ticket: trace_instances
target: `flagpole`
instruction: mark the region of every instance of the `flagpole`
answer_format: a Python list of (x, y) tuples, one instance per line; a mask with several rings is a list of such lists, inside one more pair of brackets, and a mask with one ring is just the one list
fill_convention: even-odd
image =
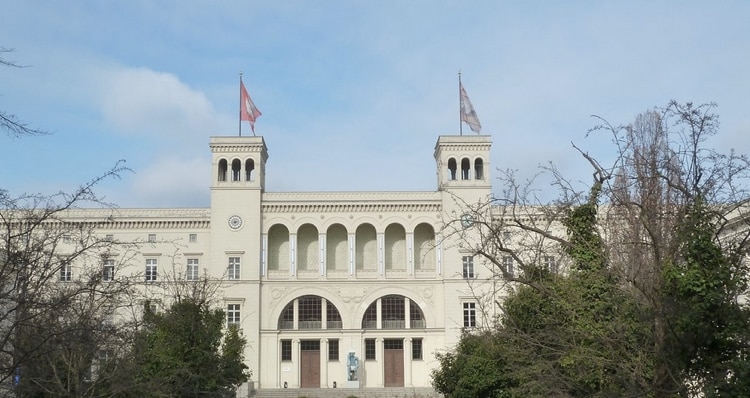
[(242, 84), (242, 72), (239, 73), (240, 85), (240, 101), (239, 114), (238, 133), (241, 138), (242, 113), (242, 88), (241, 90)]
[(460, 69), (458, 73), (459, 89), (459, 129), (461, 137), (462, 135), (462, 120), (461, 115), (462, 117), (461, 110), (461, 100), (462, 102), (461, 95), (461, 73)]

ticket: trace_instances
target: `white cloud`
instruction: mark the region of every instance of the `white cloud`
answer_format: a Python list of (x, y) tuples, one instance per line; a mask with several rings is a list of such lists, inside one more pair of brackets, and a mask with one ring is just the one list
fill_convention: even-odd
[(191, 158), (182, 158), (175, 156), (166, 156), (157, 160), (135, 174), (131, 186), (133, 197), (124, 198), (116, 203), (123, 203), (127, 206), (132, 204), (140, 206), (173, 207), (185, 207), (208, 206), (209, 202), (210, 168), (210, 159), (197, 157)]
[(115, 70), (103, 71), (100, 92), (101, 110), (106, 122), (122, 133), (136, 135), (157, 135), (167, 137), (205, 136), (207, 132), (215, 129), (224, 122), (226, 116), (218, 114), (205, 94), (190, 87), (173, 74), (154, 71), (147, 68), (137, 68), (121, 67)]

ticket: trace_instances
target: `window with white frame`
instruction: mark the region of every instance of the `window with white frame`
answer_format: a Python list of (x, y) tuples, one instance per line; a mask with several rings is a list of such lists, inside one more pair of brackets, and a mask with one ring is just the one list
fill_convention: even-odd
[(227, 271), (227, 275), (228, 279), (232, 280), (236, 280), (240, 279), (240, 257), (229, 257), (228, 267)]
[(463, 326), (466, 328), (471, 328), (476, 327), (476, 304), (473, 302), (463, 302)]
[(473, 256), (464, 256), (462, 257), (463, 269), (463, 278), (466, 279), (471, 279), (475, 278), (474, 265), (473, 260)]
[(104, 281), (112, 281), (114, 278), (115, 268), (115, 264), (114, 259), (108, 258), (103, 260), (102, 279)]
[(291, 361), (292, 359), (292, 341), (290, 340), (281, 340), (281, 361)]
[(198, 237), (197, 234), (193, 233), (192, 233), (190, 234), (189, 235), (189, 241), (190, 243), (194, 243), (198, 241)]
[(240, 318), (241, 314), (240, 309), (240, 304), (227, 304), (227, 325), (231, 326), (240, 327)]
[(72, 279), (72, 266), (68, 261), (64, 261), (61, 266), (60, 271), (60, 281), (65, 282), (70, 282)]
[(156, 234), (148, 234), (148, 242), (152, 243), (156, 242)]
[(191, 281), (198, 280), (199, 276), (199, 258), (188, 258), (186, 268), (186, 279)]
[(150, 282), (151, 281), (156, 281), (157, 279), (157, 259), (146, 259), (145, 280)]
[(514, 275), (514, 260), (512, 256), (508, 255), (502, 257), (502, 264), (503, 270), (509, 275), (507, 276), (513, 277)]
[(420, 338), (415, 338), (411, 340), (412, 346), (412, 359), (415, 360), (422, 360), (423, 358), (423, 344), (422, 346), (423, 340)]
[(549, 272), (556, 273), (558, 272), (558, 266), (556, 260), (554, 256), (545, 256), (544, 259), (544, 263), (546, 268)]

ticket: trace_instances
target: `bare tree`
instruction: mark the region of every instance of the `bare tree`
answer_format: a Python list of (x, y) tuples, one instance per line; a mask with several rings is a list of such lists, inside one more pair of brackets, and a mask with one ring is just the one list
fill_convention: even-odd
[[(14, 137), (29, 135), (43, 135), (48, 134), (46, 131), (32, 127), (17, 117), (16, 115), (0, 110), (0, 129), (4, 130), (9, 136)], [(14, 51), (11, 49), (0, 46), (0, 66), (5, 66), (7, 67), (18, 68), (22, 66), (8, 60), (3, 56)]]

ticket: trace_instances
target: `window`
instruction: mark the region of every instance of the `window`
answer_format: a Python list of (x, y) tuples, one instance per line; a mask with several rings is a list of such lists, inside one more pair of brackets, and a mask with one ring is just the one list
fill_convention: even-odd
[(186, 280), (198, 280), (199, 276), (199, 259), (195, 258), (187, 258), (186, 276)]
[(71, 235), (69, 234), (64, 234), (62, 238), (64, 244), (65, 243), (71, 243)]
[(473, 259), (473, 256), (464, 256), (462, 257), (463, 265), (463, 278), (466, 279), (471, 279), (475, 278)]
[(218, 180), (219, 182), (223, 182), (227, 180), (227, 171), (228, 167), (226, 159), (222, 159), (219, 161), (218, 172)]
[(554, 256), (545, 256), (544, 259), (544, 264), (547, 270), (553, 273), (557, 273), (558, 272), (558, 268), (557, 263)]
[(234, 159), (231, 164), (232, 170), (232, 181), (240, 181), (240, 175), (241, 163), (239, 159)]
[(483, 161), (481, 158), (477, 158), (474, 163), (475, 175), (475, 179), (479, 180), (483, 180), (484, 179), (483, 170)]
[(156, 281), (157, 279), (157, 260), (155, 259), (146, 259), (146, 265), (145, 280), (148, 281)]
[(339, 340), (337, 339), (329, 339), (328, 342), (328, 360), (331, 361), (338, 361), (339, 359)]
[(234, 326), (239, 327), (240, 323), (240, 304), (227, 304), (227, 326)]
[(412, 340), (412, 359), (415, 360), (422, 360), (423, 358), (422, 338), (415, 338), (413, 339)]
[(198, 238), (197, 234), (193, 233), (192, 233), (190, 234), (189, 235), (189, 242), (192, 243), (196, 243), (198, 239)]
[(115, 267), (114, 263), (114, 259), (105, 259), (103, 265), (102, 281), (112, 281), (114, 278)]
[(376, 343), (375, 339), (365, 339), (365, 360), (375, 360), (376, 358)]
[(254, 172), (254, 160), (252, 159), (247, 159), (245, 162), (246, 181), (253, 181), (254, 179), (253, 170)]
[(511, 277), (515, 276), (514, 275), (514, 270), (513, 257), (511, 256), (503, 256), (502, 259), (502, 264), (503, 270)]
[(449, 179), (452, 180), (456, 180), (457, 164), (455, 159), (454, 158), (450, 158), (448, 162), (449, 175)]
[(461, 161), (461, 179), (464, 180), (469, 180), (470, 178), (470, 160), (467, 158), (463, 158)]
[(511, 234), (510, 231), (506, 230), (505, 229), (502, 233), (503, 237), (503, 240), (507, 242), (511, 238)]
[(292, 359), (292, 341), (290, 340), (281, 340), (281, 361), (291, 361)]
[(229, 257), (229, 262), (227, 271), (228, 279), (232, 280), (236, 280), (240, 279), (240, 257)]
[(104, 241), (110, 242), (114, 241), (114, 237), (113, 234), (106, 234), (104, 239), (106, 240)]
[(65, 282), (70, 282), (72, 279), (72, 265), (66, 261), (62, 264), (60, 271), (60, 281)]
[(476, 310), (474, 302), (464, 302), (463, 305), (463, 326), (466, 328), (472, 328), (476, 326)]
[(148, 242), (153, 243), (157, 242), (156, 241), (156, 234), (148, 234)]

